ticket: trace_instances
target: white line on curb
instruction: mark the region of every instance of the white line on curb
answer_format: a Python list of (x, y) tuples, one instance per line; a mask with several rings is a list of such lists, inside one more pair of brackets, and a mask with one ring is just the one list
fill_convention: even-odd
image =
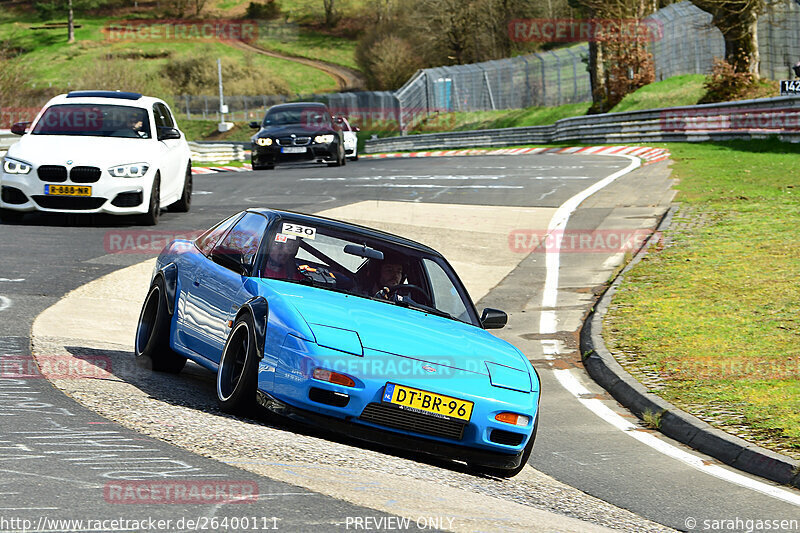
[(699, 457), (678, 448), (668, 443), (632, 424), (603, 404), (601, 400), (584, 398), (592, 393), (577, 381), (571, 370), (553, 370), (556, 378), (563, 387), (571, 393), (588, 409), (609, 423), (637, 440), (666, 455), (683, 462), (696, 469), (721, 479), (756, 491), (777, 499), (800, 506), (800, 495), (794, 494), (778, 487), (761, 482), (714, 464), (707, 464)]
[[(588, 409), (601, 418), (630, 436), (661, 453), (717, 478), (736, 484), (789, 503), (800, 506), (800, 496), (775, 486), (764, 483), (713, 464), (705, 464), (701, 458), (678, 448), (650, 434), (639, 430), (640, 428), (627, 421), (597, 399), (586, 399), (592, 393), (581, 384), (571, 370), (561, 370), (553, 369), (553, 373), (560, 384)], [(545, 334), (556, 333), (558, 325), (556, 313), (560, 260), (560, 253), (557, 251), (546, 254), (546, 274), (540, 321), (540, 333)], [(569, 218), (581, 202), (618, 178), (639, 167), (641, 163), (638, 158), (618, 153), (614, 156), (627, 158), (632, 161), (627, 167), (599, 181), (562, 204), (554, 214), (548, 227), (548, 234), (565, 230)], [(541, 341), (546, 359), (552, 360), (558, 353), (558, 346), (552, 339), (542, 339)]]

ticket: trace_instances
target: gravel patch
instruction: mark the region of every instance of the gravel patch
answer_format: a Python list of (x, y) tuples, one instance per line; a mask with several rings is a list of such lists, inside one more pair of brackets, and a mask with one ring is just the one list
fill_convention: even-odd
[[(254, 419), (236, 418), (221, 412), (217, 406), (214, 374), (190, 362), (182, 373), (176, 376), (153, 373), (134, 364), (130, 346), (107, 344), (91, 344), (75, 339), (36, 337), (34, 341), (35, 356), (104, 356), (111, 366), (109, 377), (52, 380), (56, 386), (81, 404), (122, 425), (207, 457), (213, 458), (262, 475), (303, 486), (340, 499), (350, 500), (348, 494), (357, 493), (359, 504), (402, 515), (404, 509), (392, 506), (392, 494), (405, 490), (425, 498), (452, 498), (454, 490), (467, 508), (487, 510), (509, 502), (531, 509), (552, 512), (585, 521), (587, 532), (594, 525), (621, 531), (650, 532), (674, 531), (566, 485), (529, 467), (513, 479), (501, 480), (470, 474), (463, 464), (394, 451), (264, 415)], [(497, 531), (531, 531), (535, 526), (508, 519), (497, 518)], [(467, 524), (454, 530), (475, 530)], [(361, 487), (352, 485), (355, 478)]]

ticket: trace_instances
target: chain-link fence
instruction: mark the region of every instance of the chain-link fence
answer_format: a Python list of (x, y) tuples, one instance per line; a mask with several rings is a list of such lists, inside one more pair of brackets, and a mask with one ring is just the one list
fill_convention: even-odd
[[(709, 74), (715, 57), (724, 57), (724, 42), (721, 32), (711, 24), (712, 15), (685, 1), (668, 6), (649, 17), (663, 26), (663, 38), (652, 43), (651, 47), (656, 67), (656, 79), (660, 80), (679, 74)], [(800, 59), (800, 7), (792, 0), (784, 0), (768, 4), (766, 10), (759, 18), (757, 29), (760, 59), (760, 73), (762, 77), (773, 79), (792, 78), (790, 67)]]
[(412, 124), (423, 114), (438, 112), (514, 109), (535, 106), (554, 106), (569, 103), (590, 101), (591, 97), (590, 81), (586, 68), (588, 57), (588, 46), (584, 44), (553, 51), (467, 65), (459, 65), (425, 69), (420, 71), (395, 93), (402, 109), (402, 124), (404, 128)]
[[(287, 96), (283, 95), (239, 96), (224, 96), (223, 102), (229, 109), (224, 118), (229, 121), (260, 121), (264, 116), (268, 108), (274, 105), (287, 102), (314, 101), (326, 103), (333, 114), (358, 119), (359, 124), (376, 122), (399, 121), (399, 105), (395, 94), (389, 91), (335, 93)], [(221, 120), (219, 96), (185, 96), (173, 96), (175, 113), (188, 119)]]

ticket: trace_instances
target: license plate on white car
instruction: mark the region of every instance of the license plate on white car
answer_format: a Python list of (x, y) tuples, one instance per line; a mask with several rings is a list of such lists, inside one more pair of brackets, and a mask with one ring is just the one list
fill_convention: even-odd
[(83, 196), (88, 197), (92, 196), (92, 186), (58, 185), (44, 185), (44, 194), (50, 196)]
[(282, 153), (293, 154), (306, 153), (307, 149), (306, 147), (282, 147), (281, 149)]

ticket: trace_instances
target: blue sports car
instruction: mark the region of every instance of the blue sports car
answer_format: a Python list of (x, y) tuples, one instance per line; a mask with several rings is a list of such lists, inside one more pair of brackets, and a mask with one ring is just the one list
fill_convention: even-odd
[(537, 430), (540, 380), (532, 365), (517, 348), (485, 331), (506, 325), (506, 313), (488, 308), (479, 316), (462, 283), (443, 256), (427, 246), (377, 230), (320, 217), (268, 209), (250, 209), (222, 221), (195, 240), (175, 240), (158, 257), (150, 287), (140, 315), (134, 346), (137, 361), (157, 371), (180, 373), (188, 358), (216, 373), (219, 403), (224, 411), (243, 413), (259, 405), (273, 412), (367, 440), (466, 462), (476, 471), (509, 478), (521, 471), (530, 455)]

